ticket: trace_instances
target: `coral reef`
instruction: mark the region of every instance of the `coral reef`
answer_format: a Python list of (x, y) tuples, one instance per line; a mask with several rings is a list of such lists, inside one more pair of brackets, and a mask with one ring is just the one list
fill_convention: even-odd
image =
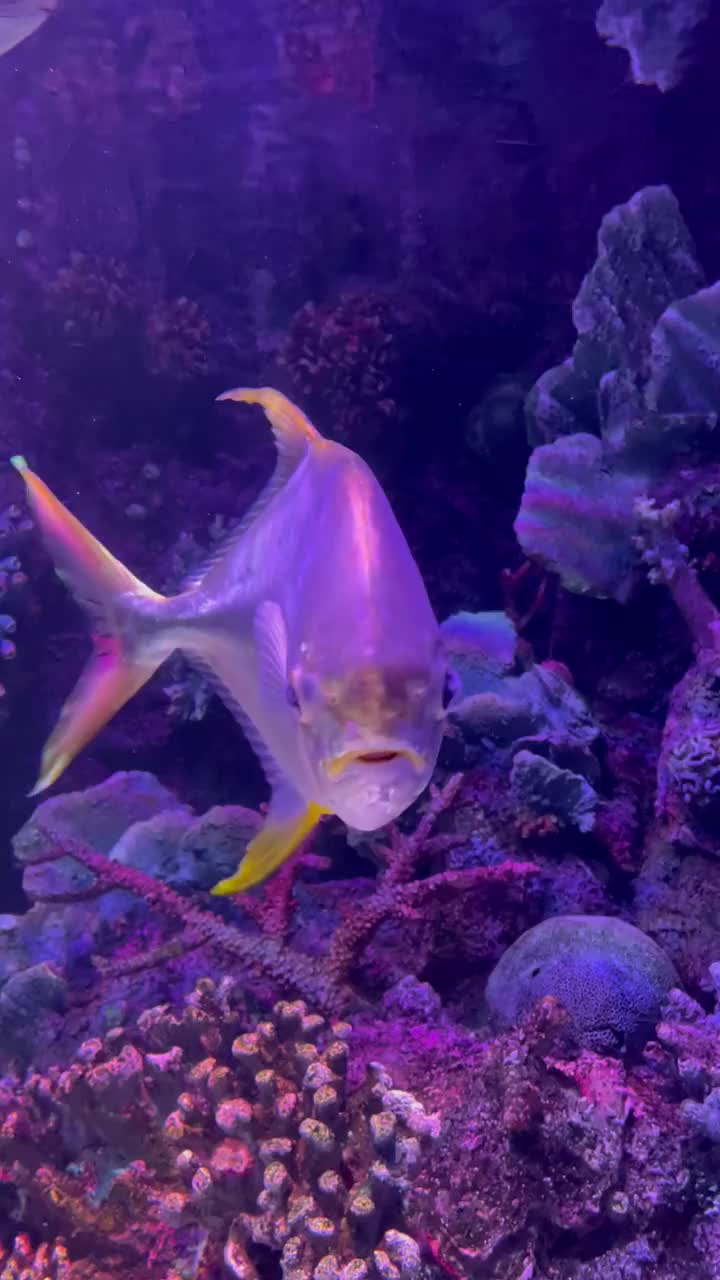
[[(245, 1031), (232, 977), (217, 984), (208, 978), (198, 981), (178, 1014), (165, 1005), (145, 1010), (134, 1027), (116, 1027), (107, 1037), (84, 1042), (70, 1066), (1, 1082), (0, 1182), (11, 1206), (8, 1214), (42, 1239), (58, 1270), (66, 1255), (108, 1270), (131, 1265), (137, 1278), (207, 1276), (223, 1262), (227, 1275), (257, 1276), (254, 1247), (261, 1246), (295, 1276), (339, 1276), (348, 1265), (353, 1275), (416, 1277), (421, 1273), (421, 1250), (408, 1232), (404, 1209), (409, 1189), (439, 1124), (409, 1092), (395, 1089), (387, 1072), (377, 1063), (362, 1091), (348, 1090), (349, 1027), (308, 1012), (302, 1002), (277, 1004), (273, 1018)], [(23, 1237), (13, 1247), (22, 1257)]]
[[(684, 1127), (677, 1107), (670, 1102), (672, 1065), (655, 1044), (648, 1046), (647, 1060), (635, 1067), (585, 1049), (577, 1056), (569, 1055), (564, 1015), (556, 1002), (547, 997), (518, 1030), (494, 1038), (484, 1046), (459, 1046), (443, 1072), (425, 1065), (424, 1100), (434, 1107), (443, 1096), (441, 1136), (430, 1164), (413, 1192), (437, 1259), (456, 1275), (505, 1279), (526, 1275), (570, 1279), (579, 1276), (637, 1275), (631, 1270), (611, 1271), (615, 1251), (634, 1250), (649, 1261), (672, 1260), (668, 1275), (681, 1275), (683, 1264), (707, 1280), (713, 1272), (689, 1241), (683, 1211), (694, 1202), (686, 1160)], [(453, 1087), (448, 1095), (448, 1065)]]
[[(698, 0), (596, 0), (548, 21), (547, 6), (516, 0), (378, 5), (375, 0), (174, 0), (60, 4), (40, 37), (0, 60), (1, 201), (0, 442), (5, 458), (19, 451), (133, 572), (162, 591), (176, 592), (242, 516), (272, 463), (269, 439), (212, 404), (226, 385), (284, 385), (325, 431), (357, 449), (377, 471), (428, 585), (457, 681), (434, 787), (389, 831), (349, 832), (330, 818), (267, 884), (221, 903), (206, 892), (233, 867), (264, 816), (264, 782), (248, 745), (204, 678), (176, 657), (73, 763), (66, 794), (29, 801), (37, 754), (86, 641), (75, 613), (15, 509), (0, 518), (0, 654), (18, 654), (3, 667), (0, 964), (0, 1280), (273, 1280), (716, 1280), (720, 1274), (718, 996), (720, 701), (718, 694), (720, 471), (717, 455), (720, 306), (720, 250), (715, 136), (708, 126), (719, 18)], [(592, 28), (629, 51), (633, 77), (679, 93), (639, 92)], [(0, 512), (15, 493), (0, 473)]]

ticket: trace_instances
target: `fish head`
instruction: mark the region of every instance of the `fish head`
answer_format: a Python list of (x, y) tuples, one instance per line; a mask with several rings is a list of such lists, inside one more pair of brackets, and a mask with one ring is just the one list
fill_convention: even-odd
[(319, 803), (357, 830), (374, 830), (393, 820), (409, 806), (427, 785), (435, 766), (443, 734), (447, 708), (455, 689), (443, 654), (438, 650), (436, 658), (428, 667), (366, 665), (342, 674), (323, 677), (299, 666), (290, 674), (289, 697), (296, 709), (301, 750), (312, 778)]

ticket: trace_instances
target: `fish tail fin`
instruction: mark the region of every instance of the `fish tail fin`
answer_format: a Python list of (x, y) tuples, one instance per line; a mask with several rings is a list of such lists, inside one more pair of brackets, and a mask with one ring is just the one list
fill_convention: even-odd
[(93, 620), (92, 653), (75, 687), (63, 707), (56, 726), (43, 749), (39, 778), (30, 794), (35, 796), (53, 784), (82, 748), (125, 703), (138, 691), (172, 650), (171, 644), (164, 653), (161, 642), (143, 646), (132, 624), (132, 608), (142, 600), (150, 611), (165, 599), (148, 588), (107, 551), (60, 502), (20, 455), (10, 459), (25, 484), (30, 505), (59, 575)]
[(305, 451), (309, 447), (320, 447), (328, 443), (297, 406), (281, 393), (271, 388), (241, 388), (227, 391), (216, 398), (220, 401), (232, 401), (260, 405), (263, 409), (272, 429), (279, 453), (293, 456)]

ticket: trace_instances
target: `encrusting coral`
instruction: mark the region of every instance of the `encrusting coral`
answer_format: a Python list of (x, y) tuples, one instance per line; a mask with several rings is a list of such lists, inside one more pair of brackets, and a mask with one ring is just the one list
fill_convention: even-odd
[[(10, 1221), (19, 1220), (43, 1243), (32, 1265), (52, 1255), (56, 1278), (90, 1275), (88, 1264), (109, 1272), (130, 1266), (138, 1280), (211, 1277), (222, 1262), (225, 1274), (247, 1280), (257, 1275), (257, 1248), (274, 1253), (285, 1275), (298, 1280), (373, 1277), (377, 1280), (413, 1280), (421, 1273), (421, 1250), (406, 1228), (405, 1205), (409, 1189), (438, 1131), (437, 1122), (409, 1092), (395, 1089), (386, 1071), (376, 1063), (360, 1091), (348, 1089), (349, 1026), (308, 1012), (303, 1002), (282, 1002), (251, 1031), (243, 1030), (233, 979), (199, 980), (178, 1014), (165, 1005), (146, 1010), (135, 1025), (83, 1043), (70, 1066), (3, 1080), (0, 1086), (0, 1183), (8, 1200)], [(20, 1259), (28, 1248), (22, 1235), (13, 1248)], [(69, 1254), (72, 1271), (63, 1272)]]

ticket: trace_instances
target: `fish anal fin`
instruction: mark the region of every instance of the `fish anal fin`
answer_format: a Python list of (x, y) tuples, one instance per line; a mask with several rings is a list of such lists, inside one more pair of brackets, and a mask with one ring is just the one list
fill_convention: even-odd
[(285, 806), (278, 806), (274, 796), (265, 825), (249, 844), (236, 873), (215, 885), (211, 891), (215, 896), (225, 896), (244, 891), (260, 883), (289, 858), (309, 833), (313, 830), (327, 810), (312, 802), (303, 804), (302, 800), (293, 812), (287, 812)]

